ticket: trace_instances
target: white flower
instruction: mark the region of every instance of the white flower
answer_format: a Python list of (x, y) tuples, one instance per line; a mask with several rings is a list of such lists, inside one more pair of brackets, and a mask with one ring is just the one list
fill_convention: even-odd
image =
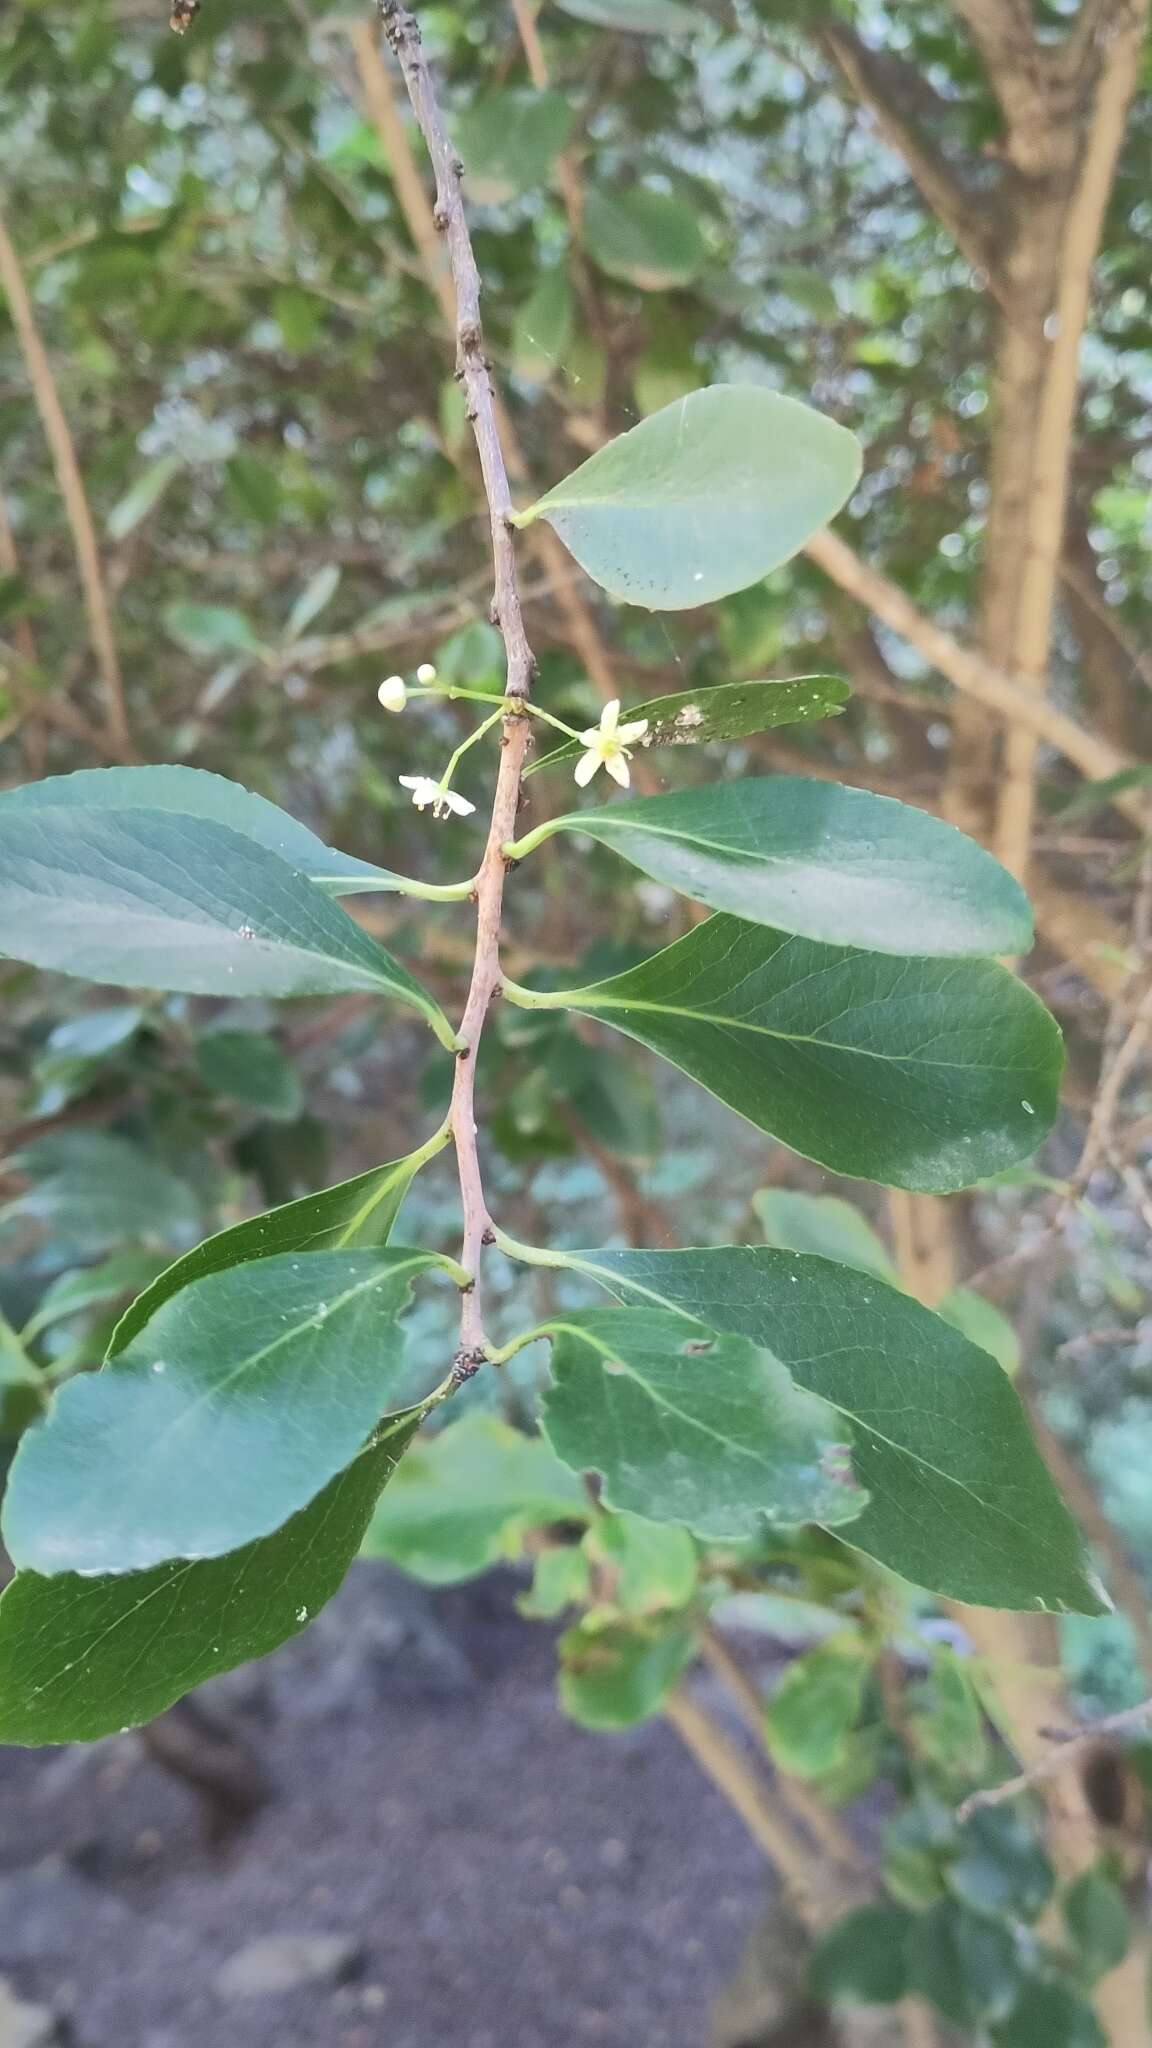
[(403, 711), (407, 702), (408, 693), (403, 678), (399, 675), (394, 675), (387, 678), (380, 684), (377, 694), (381, 706), (387, 711), (397, 714)]
[(620, 700), (613, 700), (604, 707), (598, 727), (588, 729), (580, 735), (581, 744), (586, 750), (574, 770), (576, 783), (586, 787), (601, 766), (624, 788), (630, 785), (629, 748), (644, 737), (648, 730), (648, 720), (641, 720), (619, 725)]
[(420, 665), (416, 672), (417, 681), (422, 685), (430, 685), (436, 681), (437, 673), (435, 666), (431, 663), (425, 662)]
[(462, 816), (471, 815), (475, 810), (475, 805), (452, 791), (442, 789), (440, 784), (427, 777), (419, 776), (400, 776), (399, 785), (411, 791), (413, 804), (421, 810), (431, 805), (434, 816), (439, 817), (452, 814)]

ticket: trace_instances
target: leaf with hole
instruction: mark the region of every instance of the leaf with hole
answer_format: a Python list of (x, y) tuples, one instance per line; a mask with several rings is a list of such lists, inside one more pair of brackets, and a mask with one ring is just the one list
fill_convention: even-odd
[(0, 1599), (0, 1742), (33, 1746), (96, 1740), (153, 1719), (183, 1695), (224, 1671), (268, 1653), (308, 1624), (338, 1589), (357, 1551), (377, 1497), (391, 1476), (420, 1420), (419, 1412), (396, 1417), (311, 1503), (272, 1535), (212, 1561), (174, 1561), (145, 1572), (99, 1577), (19, 1573)]
[(542, 1420), (550, 1444), (569, 1467), (601, 1474), (605, 1505), (661, 1522), (683, 1523), (704, 1539), (719, 1542), (755, 1539), (768, 1527), (850, 1523), (863, 1509), (866, 1498), (854, 1479), (843, 1420), (823, 1402), (799, 1391), (776, 1358), (741, 1337), (717, 1337), (706, 1327), (687, 1328), (681, 1318), (656, 1310), (593, 1310), (567, 1316), (554, 1333), (553, 1384), (545, 1397)]
[(204, 1277), (171, 1298), (100, 1373), (82, 1375), (59, 1389), (46, 1420), (25, 1434), (12, 1465), (3, 1514), (4, 1540), (15, 1565), (44, 1575), (137, 1572), (176, 1558), (198, 1560), (223, 1555), (271, 1533), (310, 1502), (354, 1458), (384, 1413), (402, 1407), (403, 1341), (399, 1326), (415, 1275), (435, 1263), (434, 1255), (407, 1251), (323, 1251), (282, 1255)]
[(946, 1597), (988, 1606), (1098, 1614), (1108, 1605), (1087, 1565), (1081, 1539), (1034, 1446), (1018, 1395), (995, 1361), (918, 1303), (876, 1280), (830, 1261), (748, 1246), (676, 1252), (603, 1250), (552, 1254), (555, 1263), (592, 1278), (622, 1300), (677, 1310), (695, 1324), (745, 1337), (778, 1359), (798, 1386), (838, 1409), (850, 1423), (853, 1470), (870, 1499), (844, 1533), (844, 1540), (914, 1583)]
[[(645, 721), (649, 728), (635, 750), (680, 746), (693, 746), (742, 738), (788, 724), (813, 722), (837, 715), (852, 694), (848, 684), (834, 677), (815, 676), (779, 681), (747, 681), (664, 695), (627, 708), (622, 715), (626, 722)], [(577, 760), (582, 750), (578, 741), (567, 741), (528, 767), (528, 774)], [(579, 829), (586, 830), (588, 814), (579, 814)]]
[(390, 996), (418, 1010), (445, 1044), (453, 1043), (452, 1030), (436, 1002), (403, 967), (354, 923), (322, 890), (256, 841), (210, 819), (163, 810), (99, 810), (1, 806), (0, 811), (0, 950), (33, 965), (117, 986), (154, 988), (199, 995), (290, 997), (364, 992)]
[(586, 572), (613, 596), (653, 610), (678, 610), (706, 604), (756, 583), (795, 554), (845, 504), (860, 477), (861, 449), (853, 434), (801, 403), (757, 386), (717, 385), (688, 394), (610, 443), (513, 521), (521, 527), (546, 517)]
[(1028, 1157), (1051, 1129), (1056, 1113), (1063, 1052), (1059, 1029), (1037, 998), (1009, 972), (990, 960), (903, 959), (823, 945), (717, 915), (641, 965), (605, 982), (565, 991), (528, 992), (507, 984), (508, 998), (529, 1008), (565, 1008), (598, 1018), (671, 1061), (749, 1122), (833, 1171), (915, 1190), (948, 1193)]
[(648, 1621), (609, 1624), (587, 1619), (567, 1631), (560, 1641), (559, 1697), (566, 1714), (582, 1725), (596, 1731), (616, 1732), (636, 1725), (658, 1713), (666, 1696), (695, 1655), (695, 1632), (681, 1623), (657, 1617)]
[(532, 842), (559, 831), (580, 831), (606, 844), (650, 877), (720, 911), (814, 940), (907, 957), (953, 957), (1027, 951), (1033, 939), (1028, 899), (1014, 878), (977, 843), (924, 811), (861, 789), (797, 777), (743, 779), (606, 804), (548, 821)]

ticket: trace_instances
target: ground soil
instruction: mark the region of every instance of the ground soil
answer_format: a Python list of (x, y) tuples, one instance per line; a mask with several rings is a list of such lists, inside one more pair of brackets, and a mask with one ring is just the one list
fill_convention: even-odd
[[(307, 1634), (269, 1660), (210, 1689), (210, 1703), (253, 1740), (271, 1778), (272, 1799), (222, 1846), (209, 1843), (202, 1805), (127, 1736), (85, 1751), (0, 1752), (0, 1975), (19, 1996), (54, 2010), (76, 2048), (584, 2048), (705, 2048), (711, 2002), (734, 1967), (764, 1899), (764, 1867), (736, 1821), (661, 1722), (615, 1737), (589, 1735), (564, 1719), (554, 1703), (551, 1637), (516, 1615), (511, 1575), (432, 1595), (376, 1565), (359, 1564), (338, 1599)], [(338, 1978), (237, 1998), (225, 1967), (259, 1938), (338, 1934), (349, 1944)]]

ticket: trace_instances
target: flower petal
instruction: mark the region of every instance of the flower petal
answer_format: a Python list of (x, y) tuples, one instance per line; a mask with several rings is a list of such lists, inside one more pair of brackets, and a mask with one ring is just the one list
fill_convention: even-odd
[(583, 755), (576, 765), (574, 772), (574, 778), (577, 784), (582, 787), (587, 786), (595, 775), (601, 764), (601, 758), (597, 752), (589, 751)]
[(605, 766), (608, 772), (619, 785), (626, 788), (630, 786), (630, 771), (627, 758), (622, 750), (606, 757)]
[(641, 740), (647, 733), (649, 729), (649, 722), (646, 718), (619, 726), (617, 736), (623, 746), (631, 745)]
[(608, 701), (601, 714), (600, 727), (600, 734), (607, 739), (616, 735), (621, 706), (620, 699)]

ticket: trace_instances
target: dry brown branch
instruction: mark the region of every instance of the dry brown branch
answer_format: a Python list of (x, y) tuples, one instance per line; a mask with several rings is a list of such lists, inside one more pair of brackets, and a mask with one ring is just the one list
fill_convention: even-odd
[(95, 530), (70, 429), (61, 403), (53, 371), (38, 330), (19, 259), (0, 208), (0, 277), (27, 370), (37, 410), (50, 448), (72, 538), (84, 597), (91, 641), (101, 675), (108, 742), (120, 758), (131, 759), (133, 752), (120, 662)]
[(1152, 1698), (1139, 1705), (1104, 1718), (1077, 1732), (1066, 1736), (1056, 1736), (1049, 1729), (1047, 1738), (1059, 1744), (1049, 1755), (1038, 1758), (1025, 1770), (998, 1786), (978, 1791), (968, 1797), (957, 1810), (957, 1819), (963, 1821), (979, 1810), (999, 1805), (1079, 1764), (1103, 1739), (1134, 1732), (1152, 1717)]

